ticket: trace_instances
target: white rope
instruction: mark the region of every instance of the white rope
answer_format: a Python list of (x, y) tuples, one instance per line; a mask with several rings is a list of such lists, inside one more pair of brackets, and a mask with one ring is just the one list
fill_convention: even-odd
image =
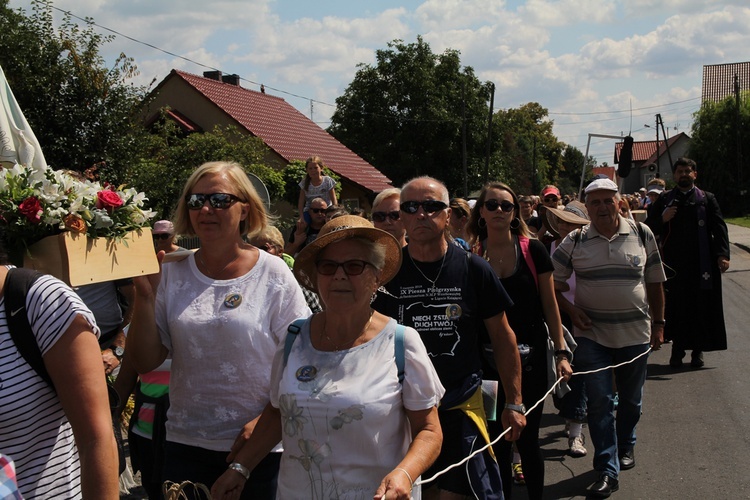
[[(438, 477), (452, 469), (463, 465), (475, 456), (484, 451), (499, 441), (512, 429), (508, 427), (493, 441), (475, 451), (459, 462), (451, 465), (427, 479), (418, 479), (414, 484), (415, 486), (434, 481)], [(651, 352), (651, 347), (649, 349), (630, 360), (616, 365), (612, 365), (593, 370), (582, 372), (575, 372), (570, 376), (586, 375), (617, 368), (632, 363)], [(556, 381), (543, 397), (523, 414), (526, 416), (544, 402), (547, 397), (553, 392), (563, 379), (563, 377), (559, 377)]]

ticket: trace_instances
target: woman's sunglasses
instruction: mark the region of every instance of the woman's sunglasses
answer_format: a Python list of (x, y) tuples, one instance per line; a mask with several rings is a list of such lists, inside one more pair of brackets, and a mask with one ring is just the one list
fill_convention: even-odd
[(400, 209), (406, 213), (411, 214), (416, 214), (421, 206), (427, 214), (431, 214), (445, 209), (449, 206), (442, 201), (436, 200), (427, 200), (423, 201), (407, 201), (400, 204)]
[(169, 239), (172, 235), (168, 233), (161, 233), (159, 234), (152, 234), (154, 240), (165, 240)]
[(492, 199), (484, 202), (484, 206), (488, 211), (493, 212), (500, 208), (504, 212), (508, 213), (512, 211), (515, 207), (513, 203), (506, 201), (499, 202), (496, 200)]
[(392, 221), (396, 221), (400, 220), (400, 215), (399, 211), (395, 211), (387, 212), (378, 211), (372, 213), (372, 221), (382, 223), (388, 218)]
[(227, 209), (235, 202), (241, 200), (237, 197), (228, 193), (212, 193), (208, 194), (202, 193), (194, 193), (184, 197), (189, 210), (200, 210), (208, 200), (210, 206), (214, 209)]
[(347, 276), (354, 276), (362, 274), (366, 266), (371, 264), (365, 261), (359, 260), (350, 260), (343, 262), (338, 262), (330, 260), (321, 260), (316, 262), (316, 267), (318, 274), (328, 276), (334, 275), (337, 271), (339, 267), (342, 267)]

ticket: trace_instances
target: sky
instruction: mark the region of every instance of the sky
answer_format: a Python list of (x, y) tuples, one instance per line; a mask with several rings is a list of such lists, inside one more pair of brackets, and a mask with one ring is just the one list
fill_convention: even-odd
[[(473, 67), (478, 79), (496, 84), (494, 110), (518, 107), (528, 102), (537, 102), (548, 109), (558, 139), (585, 152), (588, 134), (627, 135), (629, 131), (636, 140), (656, 140), (655, 115), (660, 112), (669, 137), (680, 132), (690, 133), (694, 112), (699, 108), (703, 65), (750, 61), (750, 6), (748, 0), (411, 0), (320, 0), (55, 0), (53, 6), (81, 18), (92, 17), (97, 32), (107, 35), (118, 32), (114, 40), (103, 47), (102, 54), (110, 63), (121, 53), (134, 58), (140, 72), (133, 83), (146, 85), (160, 82), (173, 68), (197, 74), (213, 68), (242, 77), (241, 86), (257, 90), (262, 82), (268, 93), (282, 97), (325, 129), (329, 124), (338, 98), (354, 78), (358, 64), (374, 64), (376, 51), (396, 38), (412, 44), (420, 34), (436, 54), (450, 48), (460, 51), (461, 64)], [(592, 137), (590, 152), (600, 162), (613, 163), (614, 140)], [(10, 7), (30, 10), (30, 0), (10, 0)]]

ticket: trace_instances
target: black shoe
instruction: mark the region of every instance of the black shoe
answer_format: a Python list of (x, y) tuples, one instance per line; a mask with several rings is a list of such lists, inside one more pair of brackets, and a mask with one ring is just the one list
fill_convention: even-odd
[(685, 350), (680, 349), (673, 345), (670, 359), (669, 363), (670, 367), (675, 368), (680, 368), (684, 365), (682, 360), (685, 355)]
[(691, 354), (691, 361), (690, 366), (694, 368), (702, 368), (705, 364), (703, 358), (703, 352), (694, 350)]
[(608, 498), (611, 494), (619, 489), (619, 484), (618, 480), (602, 473), (599, 480), (590, 487), (587, 492), (590, 497), (601, 498)]
[(620, 470), (627, 470), (631, 469), (635, 467), (634, 450), (631, 449), (623, 453), (619, 456)]

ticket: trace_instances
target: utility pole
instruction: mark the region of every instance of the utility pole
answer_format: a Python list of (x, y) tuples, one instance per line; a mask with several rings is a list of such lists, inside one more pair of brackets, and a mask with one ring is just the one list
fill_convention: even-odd
[[(669, 162), (670, 169), (673, 164), (668, 140), (669, 140), (664, 128), (663, 120), (660, 114), (657, 114), (656, 117), (657, 123), (657, 127), (661, 125), (662, 134), (664, 138), (665, 142), (665, 146)], [(658, 143), (657, 145), (657, 156), (658, 154)], [(658, 134), (658, 127), (657, 129), (657, 136)]]
[(462, 84), (462, 155), (463, 177), (463, 194), (464, 198), (468, 198), (468, 180), (467, 157), (467, 152), (466, 121), (466, 109), (465, 86), (465, 80)]
[(743, 176), (742, 167), (742, 153), (741, 130), (740, 97), (740, 91), (739, 78), (737, 72), (734, 75), (734, 89), (736, 108), (736, 134), (737, 160), (737, 181), (741, 191), (745, 188), (742, 181)]
[(489, 82), (490, 97), (489, 106), (489, 110), (487, 134), (486, 153), (484, 173), (484, 182), (486, 185), (489, 181), (488, 177), (489, 175), (489, 165), (491, 153), (492, 125), (494, 106), (494, 102), (495, 86), (493, 82)]

